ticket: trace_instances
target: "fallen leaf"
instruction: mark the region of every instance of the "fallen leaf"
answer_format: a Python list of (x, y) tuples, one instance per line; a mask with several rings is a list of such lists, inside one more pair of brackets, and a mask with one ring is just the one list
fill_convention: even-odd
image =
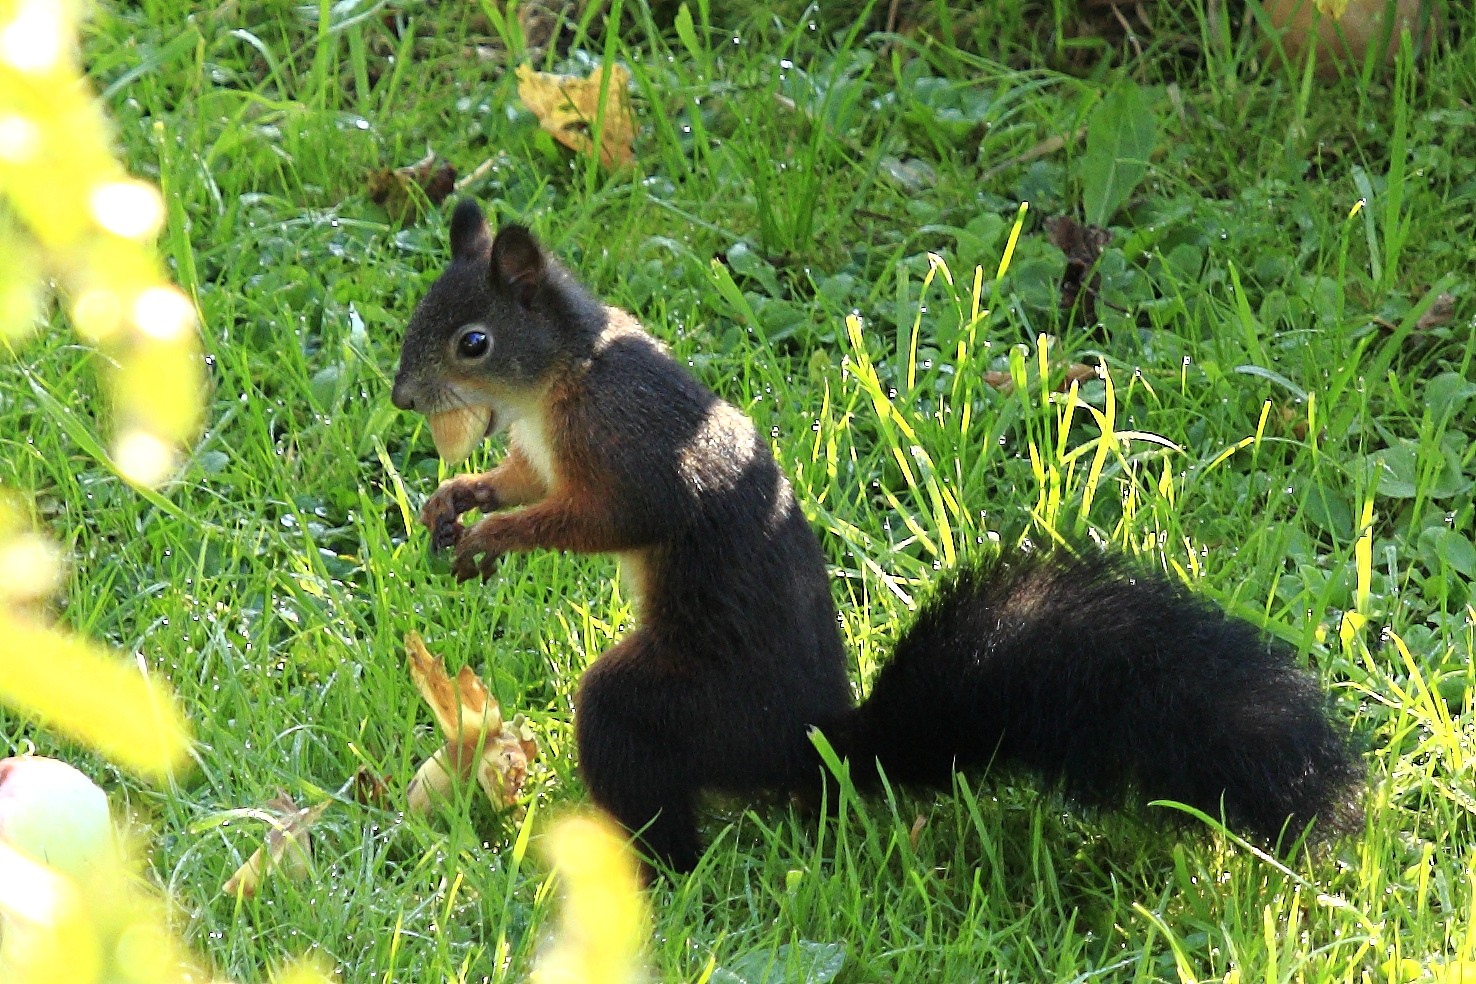
[[(1370, 48), (1383, 44), (1384, 62), (1391, 63), (1397, 55), (1401, 34), (1407, 29), (1410, 33), (1416, 57), (1430, 50), (1445, 32), (1446, 20), (1440, 13), (1440, 7), (1424, 0), (1338, 0), (1265, 0), (1266, 26), (1270, 29), (1262, 47), (1263, 54), (1268, 57), (1276, 50), (1272, 35), (1279, 39), (1280, 47), (1295, 64), (1310, 47), (1317, 45), (1316, 74), (1327, 81), (1336, 78), (1351, 66), (1361, 66)], [(1387, 24), (1385, 18), (1391, 9), (1395, 16), (1392, 24)]]
[(1101, 378), (1098, 367), (1075, 363), (1070, 363), (1067, 368), (1065, 376), (1056, 389), (1060, 392), (1068, 392), (1073, 384), (1080, 386), (1084, 386), (1087, 382)]
[(411, 631), (405, 638), (412, 680), (431, 710), (448, 741), (478, 741), (484, 733), (501, 730), (502, 721), (498, 705), (469, 666), (462, 667), (454, 681), (448, 677), (443, 661), (429, 652), (419, 634)]
[(455, 753), (455, 761), (449, 761), (457, 747), (448, 744), (438, 751), (420, 766), (407, 788), (407, 806), (412, 813), (427, 813), (435, 800), (449, 798), (454, 788), (455, 773), (460, 765), (460, 752)]
[(1455, 297), (1449, 292), (1444, 292), (1436, 298), (1426, 313), (1419, 318), (1415, 327), (1415, 331), (1423, 331), (1445, 325), (1453, 319), (1455, 312)]
[[(1055, 387), (1056, 392), (1068, 392), (1073, 384), (1081, 386), (1093, 380), (1102, 378), (1102, 373), (1098, 367), (1077, 363), (1070, 363), (1066, 366), (1064, 378)], [(1010, 373), (998, 370), (993, 370), (983, 373), (983, 382), (1007, 396), (1014, 391), (1014, 383)], [(1059, 368), (1060, 363), (1056, 363), (1054, 368)]]
[(264, 812), (279, 819), (274, 820), (264, 842), (222, 887), (223, 894), (248, 898), (254, 897), (263, 879), (270, 871), (282, 871), (291, 878), (300, 879), (308, 874), (310, 857), (310, 829), (320, 818), (332, 801), (326, 800), (310, 808), (299, 808), (287, 793), (279, 791), (279, 795), (265, 805)]
[(915, 819), (909, 831), (909, 842), (913, 851), (916, 851), (921, 833), (927, 824), (927, 819), (923, 814), (918, 814)]
[(629, 72), (621, 65), (612, 65), (606, 84), (603, 67), (595, 69), (588, 79), (540, 72), (525, 64), (517, 68), (518, 96), (538, 118), (542, 127), (561, 143), (577, 152), (586, 153), (592, 149), (602, 87), (606, 94), (599, 148), (601, 163), (607, 167), (628, 164), (634, 157), (635, 123), (627, 91), (630, 80)]
[(527, 777), (528, 764), (538, 756), (536, 736), (522, 714), (504, 722), (497, 704), (470, 667), (463, 667), (454, 680), (447, 675), (443, 661), (429, 653), (418, 633), (411, 632), (405, 637), (412, 679), (434, 714), (447, 742), (419, 768), (407, 789), (407, 805), (412, 812), (427, 812), (435, 800), (449, 797), (456, 782), (474, 777), (494, 808), (500, 810), (516, 805)]
[(1297, 440), (1301, 440), (1306, 437), (1308, 430), (1308, 424), (1305, 413), (1290, 405), (1281, 405), (1278, 410), (1278, 415), (1282, 429), (1288, 432)]
[(426, 156), (415, 164), (395, 169), (382, 169), (370, 172), (367, 181), (367, 189), (372, 200), (383, 207), (393, 220), (402, 223), (418, 219), (425, 205), (439, 206), (456, 186), (456, 172), (453, 166), (438, 157), (429, 147)]
[(366, 766), (361, 766), (355, 773), (351, 781), (353, 800), (362, 805), (383, 808), (388, 801), (388, 792), (385, 779), (375, 773)]
[(1083, 323), (1091, 324), (1096, 321), (1095, 302), (1101, 276), (1088, 277), (1106, 245), (1113, 239), (1113, 233), (1101, 227), (1079, 223), (1070, 217), (1062, 215), (1046, 219), (1045, 227), (1049, 240), (1066, 254), (1066, 266), (1062, 276), (1059, 306), (1062, 311), (1069, 311), (1075, 307), (1080, 296)]

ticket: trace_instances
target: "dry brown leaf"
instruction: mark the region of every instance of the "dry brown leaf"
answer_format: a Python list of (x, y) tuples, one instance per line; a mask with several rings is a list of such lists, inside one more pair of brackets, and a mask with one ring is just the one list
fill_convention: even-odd
[(1049, 240), (1066, 255), (1066, 265), (1062, 276), (1059, 306), (1062, 311), (1070, 311), (1081, 298), (1081, 318), (1086, 325), (1096, 322), (1095, 303), (1100, 283), (1100, 274), (1088, 277), (1105, 247), (1113, 238), (1113, 232), (1097, 226), (1079, 223), (1069, 216), (1061, 215), (1046, 219), (1045, 227)]
[[(453, 790), (455, 781), (454, 766), (459, 765), (460, 755), (453, 752), (456, 747), (448, 744), (421, 765), (407, 788), (407, 805), (410, 812), (427, 813), (435, 800), (449, 798)], [(452, 763), (453, 754), (457, 761)]]
[(454, 681), (448, 677), (442, 660), (430, 654), (418, 633), (410, 632), (405, 639), (412, 680), (432, 711), (443, 733), (450, 742), (478, 742), (484, 733), (501, 731), (502, 721), (498, 705), (469, 666), (464, 666)]
[(223, 894), (253, 898), (261, 882), (270, 871), (281, 871), (295, 879), (305, 877), (309, 870), (310, 850), (310, 829), (320, 818), (332, 801), (326, 800), (310, 808), (299, 808), (287, 793), (279, 791), (279, 795), (265, 805), (264, 812), (279, 818), (267, 833), (265, 841), (222, 887)]
[(909, 831), (909, 840), (912, 851), (916, 851), (921, 833), (927, 824), (927, 819), (923, 814), (918, 814), (915, 819)]
[(456, 172), (453, 166), (437, 157), (434, 151), (428, 149), (427, 155), (415, 164), (395, 169), (382, 169), (371, 172), (367, 179), (367, 190), (372, 200), (383, 207), (396, 222), (412, 221), (418, 218), (424, 203), (434, 206), (440, 205), (456, 186)]
[(1065, 376), (1056, 389), (1061, 392), (1068, 392), (1073, 384), (1083, 386), (1088, 382), (1101, 378), (1097, 367), (1076, 363), (1070, 363), (1067, 368)]
[(1010, 373), (997, 370), (993, 370), (984, 372), (983, 377), (984, 382), (1007, 396), (1014, 392), (1014, 383)]
[(521, 715), (517, 715), (500, 733), (489, 740), (478, 767), (477, 782), (495, 808), (507, 808), (515, 805), (527, 778), (528, 765), (537, 755), (537, 744), (530, 727)]
[(475, 772), (477, 782), (494, 808), (503, 809), (515, 805), (526, 781), (529, 763), (537, 757), (538, 747), (533, 731), (522, 714), (505, 723), (496, 702), (469, 667), (463, 667), (454, 681), (448, 677), (442, 660), (431, 655), (416, 632), (405, 636), (412, 678), (431, 709), (448, 741), (418, 769), (406, 792), (409, 810), (426, 813), (436, 799), (448, 797), (457, 781), (466, 781)]
[[(603, 67), (595, 69), (588, 79), (540, 72), (525, 64), (517, 69), (518, 95), (539, 120), (542, 127), (561, 143), (577, 152), (586, 153), (591, 150), (604, 78)], [(600, 160), (607, 167), (628, 164), (634, 157), (635, 123), (627, 91), (631, 75), (622, 65), (612, 65), (606, 89), (603, 125), (600, 136)]]
[(1415, 331), (1424, 331), (1447, 324), (1453, 319), (1455, 312), (1455, 297), (1449, 292), (1444, 292), (1436, 298), (1426, 313), (1419, 318), (1415, 327)]
[[(1394, 25), (1386, 25), (1384, 20), (1390, 4), (1383, 0), (1265, 0), (1264, 7), (1271, 27), (1278, 33), (1281, 47), (1293, 61), (1298, 61), (1311, 46), (1318, 46), (1316, 73), (1325, 79), (1335, 79), (1350, 66), (1361, 66), (1369, 48), (1385, 41), (1384, 60), (1391, 63), (1399, 50), (1401, 32), (1410, 31), (1416, 55), (1430, 48), (1446, 27), (1437, 6), (1425, 0), (1394, 0)], [(1275, 47), (1269, 37), (1262, 46), (1263, 53), (1270, 57)]]
[(361, 766), (355, 773), (350, 783), (354, 800), (359, 804), (384, 809), (388, 799), (388, 791), (385, 779), (365, 766)]

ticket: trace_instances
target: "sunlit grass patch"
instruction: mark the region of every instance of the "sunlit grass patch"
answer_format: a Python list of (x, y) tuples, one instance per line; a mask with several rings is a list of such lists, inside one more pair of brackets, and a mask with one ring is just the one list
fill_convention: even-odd
[[(160, 790), (5, 710), (6, 746), (73, 757), (155, 836), (147, 877), (179, 901), (176, 926), (221, 977), (260, 981), (287, 956), (311, 950), (349, 979), (522, 981), (555, 928), (558, 894), (534, 859), (549, 809), (580, 802), (569, 701), (578, 676), (636, 617), (607, 559), (545, 554), (509, 559), (493, 584), (460, 589), (435, 572), (413, 515), (442, 473), (427, 432), (386, 400), (404, 318), (446, 258), (441, 219), (400, 227), (362, 191), (367, 171), (417, 162), (430, 143), (499, 219), (528, 221), (609, 299), (632, 308), (707, 383), (755, 417), (824, 541), (861, 688), (929, 580), (970, 553), (1062, 538), (1132, 550), (1295, 644), (1371, 754), (1367, 832), (1272, 864), (1218, 834), (1167, 834), (1142, 815), (1090, 814), (1000, 775), (934, 795), (847, 804), (844, 823), (771, 804), (712, 803), (703, 818), (711, 848), (696, 876), (654, 885), (643, 958), (661, 980), (1091, 980), (1440, 978), (1469, 962), (1471, 811), (1472, 360), (1473, 57), (1468, 43), (1412, 72), (1311, 88), (1258, 58), (1255, 37), (1219, 33), (1198, 4), (1152, 4), (1167, 25), (1143, 56), (1055, 33), (1071, 4), (981, 4), (956, 41), (829, 35), (824, 18), (777, 21), (690, 2), (685, 15), (627, 3), (622, 31), (571, 23), (533, 67), (586, 77), (608, 52), (630, 69), (638, 129), (634, 172), (607, 173), (543, 137), (499, 51), (532, 51), (504, 5), (226, 5), (207, 10), (147, 2), (98, 8), (83, 49), (131, 172), (165, 189), (160, 252), (197, 311), (210, 368), (201, 429), (173, 480), (144, 498), (110, 470), (102, 365), (57, 318), (0, 371), (0, 482), (35, 495), (21, 513), (62, 561), (45, 615), (171, 680), (198, 737), (194, 772)], [(252, 901), (222, 898), (218, 888), (261, 841), (230, 812), (286, 791), (304, 803), (363, 765), (405, 781), (439, 744), (400, 665), (401, 637), (422, 631), (453, 670), (469, 664), (504, 707), (525, 711), (544, 751), (529, 778), (533, 822), (498, 817), (472, 800), (431, 820), (344, 802), (314, 827), (314, 876), (269, 881)], [(1050, 215), (1085, 217), (1087, 129), (1122, 75), (1132, 78), (1160, 137), (1130, 194), (1091, 193), (1113, 236), (1096, 263), (1096, 319), (1059, 307), (1064, 257), (1042, 230)], [(1058, 71), (1102, 58), (1095, 75)]]

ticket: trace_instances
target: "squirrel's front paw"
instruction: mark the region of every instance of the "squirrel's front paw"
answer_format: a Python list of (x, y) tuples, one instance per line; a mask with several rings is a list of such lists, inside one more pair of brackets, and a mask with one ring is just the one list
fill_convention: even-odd
[(498, 498), (491, 484), (481, 476), (461, 475), (443, 482), (423, 506), (420, 516), (420, 522), (432, 532), (432, 550), (441, 551), (456, 546), (462, 538), (464, 529), (458, 517), (476, 507), (489, 512), (497, 508)]
[(464, 532), (464, 528), (455, 515), (447, 513), (435, 518), (433, 523), (425, 523), (431, 528), (432, 548), (433, 552), (441, 552), (455, 547), (460, 540)]
[(485, 581), (492, 576), (503, 553), (489, 539), (485, 520), (462, 534), (457, 542), (452, 571), (458, 581), (465, 581), (478, 576)]

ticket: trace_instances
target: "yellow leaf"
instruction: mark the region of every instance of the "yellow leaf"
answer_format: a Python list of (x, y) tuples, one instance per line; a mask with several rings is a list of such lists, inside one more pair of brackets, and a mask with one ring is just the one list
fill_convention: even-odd
[(121, 766), (147, 777), (160, 778), (184, 766), (190, 742), (181, 713), (167, 688), (95, 645), (41, 626), (0, 607), (0, 702), (40, 718), (45, 724), (90, 745)]
[(634, 120), (627, 92), (631, 75), (620, 65), (612, 65), (605, 88), (603, 120), (599, 113), (602, 84), (605, 78), (602, 68), (596, 68), (588, 79), (538, 72), (526, 64), (517, 69), (519, 97), (539, 119), (542, 127), (561, 143), (577, 152), (590, 152), (596, 128), (600, 130), (600, 160), (607, 167), (626, 164), (633, 160)]
[(1348, 6), (1349, 0), (1315, 0), (1317, 7), (1323, 14), (1331, 16), (1335, 21), (1341, 19), (1345, 12)]

